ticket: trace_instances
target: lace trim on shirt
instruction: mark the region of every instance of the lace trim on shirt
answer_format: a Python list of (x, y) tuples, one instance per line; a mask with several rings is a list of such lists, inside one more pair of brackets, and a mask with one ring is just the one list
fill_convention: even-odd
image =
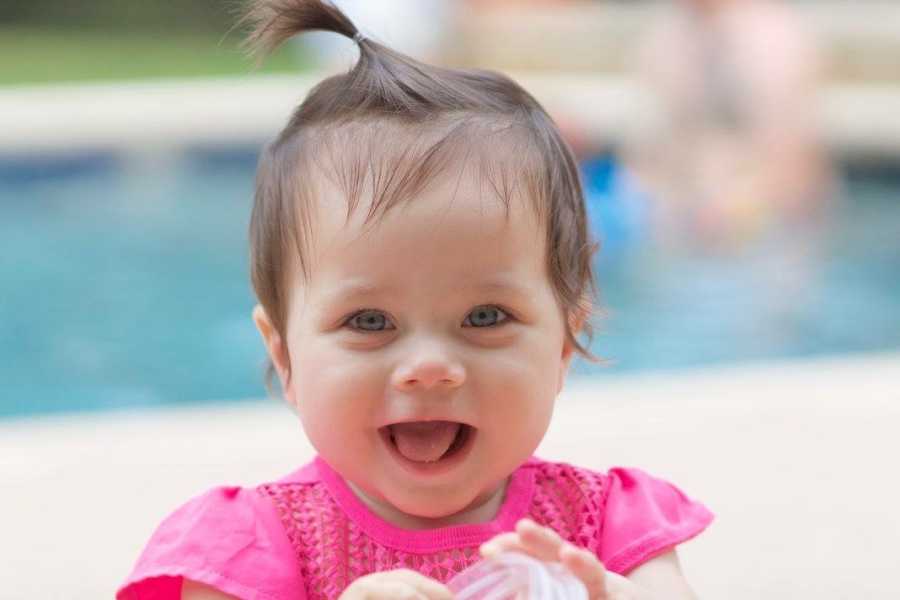
[[(429, 552), (403, 550), (380, 543), (367, 534), (360, 525), (348, 517), (322, 481), (305, 483), (276, 483), (260, 486), (259, 490), (272, 501), (294, 549), (310, 600), (323, 598), (336, 598), (356, 578), (375, 572), (403, 568), (411, 569), (445, 583), (456, 574), (479, 560), (478, 546), (496, 533), (496, 528), (485, 526), (483, 535), (452, 548)], [(604, 491), (604, 480), (602, 475), (564, 464), (537, 462), (530, 462), (524, 468), (534, 469), (534, 484), (527, 513), (532, 519), (557, 531), (564, 539), (597, 553), (600, 539), (600, 504)], [(398, 528), (394, 536), (401, 539), (404, 530)]]

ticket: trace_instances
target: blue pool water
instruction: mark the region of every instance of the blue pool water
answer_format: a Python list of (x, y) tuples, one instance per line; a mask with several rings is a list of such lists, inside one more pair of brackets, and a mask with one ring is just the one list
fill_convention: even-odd
[[(249, 316), (254, 300), (247, 277), (246, 239), (255, 157), (254, 149), (198, 150), (172, 157), (88, 155), (74, 159), (0, 160), (0, 417), (262, 396), (263, 349)], [(608, 361), (603, 367), (580, 363), (575, 371), (582, 376), (609, 377), (621, 372), (834, 353), (900, 349), (900, 167), (848, 174), (845, 193), (815, 261), (815, 276), (790, 311), (770, 310), (749, 265), (721, 259), (671, 256), (646, 249), (621, 212), (603, 231), (609, 242), (597, 265), (606, 317), (600, 322), (592, 349)], [(594, 197), (593, 215), (609, 213), (600, 189)]]

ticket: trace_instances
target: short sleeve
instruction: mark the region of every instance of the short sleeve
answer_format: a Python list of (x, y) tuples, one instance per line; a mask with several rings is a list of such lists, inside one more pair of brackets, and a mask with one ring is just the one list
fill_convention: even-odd
[(186, 578), (205, 584), (242, 600), (272, 600), (303, 599), (305, 595), (297, 559), (273, 506), (255, 490), (236, 487), (220, 487), (209, 491), (188, 502), (165, 519), (157, 529), (140, 556), (134, 569), (117, 593), (116, 600), (180, 600), (182, 579)]
[(674, 485), (634, 468), (613, 468), (608, 473), (604, 495), (599, 557), (608, 570), (624, 574), (641, 564), (696, 536), (710, 524), (714, 516), (704, 505), (690, 498)]

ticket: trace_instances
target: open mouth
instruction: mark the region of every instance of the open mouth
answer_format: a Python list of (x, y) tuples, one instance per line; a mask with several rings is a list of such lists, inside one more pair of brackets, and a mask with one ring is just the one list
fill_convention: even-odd
[(448, 421), (420, 421), (416, 422), (398, 423), (382, 427), (379, 431), (388, 446), (403, 458), (413, 463), (425, 465), (446, 461), (459, 455), (473, 436), (474, 428), (463, 423)]

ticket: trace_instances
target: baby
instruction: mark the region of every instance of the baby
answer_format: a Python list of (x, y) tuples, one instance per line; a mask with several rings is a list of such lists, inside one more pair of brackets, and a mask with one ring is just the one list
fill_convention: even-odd
[(260, 160), (250, 232), (252, 281), (260, 303), (252, 312), (286, 399), (294, 406), (319, 456), (284, 479), (250, 488), (219, 487), (191, 500), (162, 522), (118, 594), (119, 600), (142, 599), (451, 598), (446, 582), (475, 562), (500, 552), (517, 551), (562, 564), (583, 582), (591, 599), (693, 598), (679, 567), (675, 546), (701, 532), (712, 520), (711, 512), (670, 485), (637, 469), (617, 468), (604, 473), (534, 458), (575, 353), (591, 356), (576, 336), (590, 332), (592, 254), (577, 166), (556, 127), (538, 103), (512, 80), (492, 72), (449, 70), (420, 63), (362, 36), (342, 12), (321, 0), (258, 0), (249, 10), (252, 46), (265, 54), (296, 33), (319, 29), (355, 39), (361, 56), (349, 73), (328, 78), (313, 89)]

